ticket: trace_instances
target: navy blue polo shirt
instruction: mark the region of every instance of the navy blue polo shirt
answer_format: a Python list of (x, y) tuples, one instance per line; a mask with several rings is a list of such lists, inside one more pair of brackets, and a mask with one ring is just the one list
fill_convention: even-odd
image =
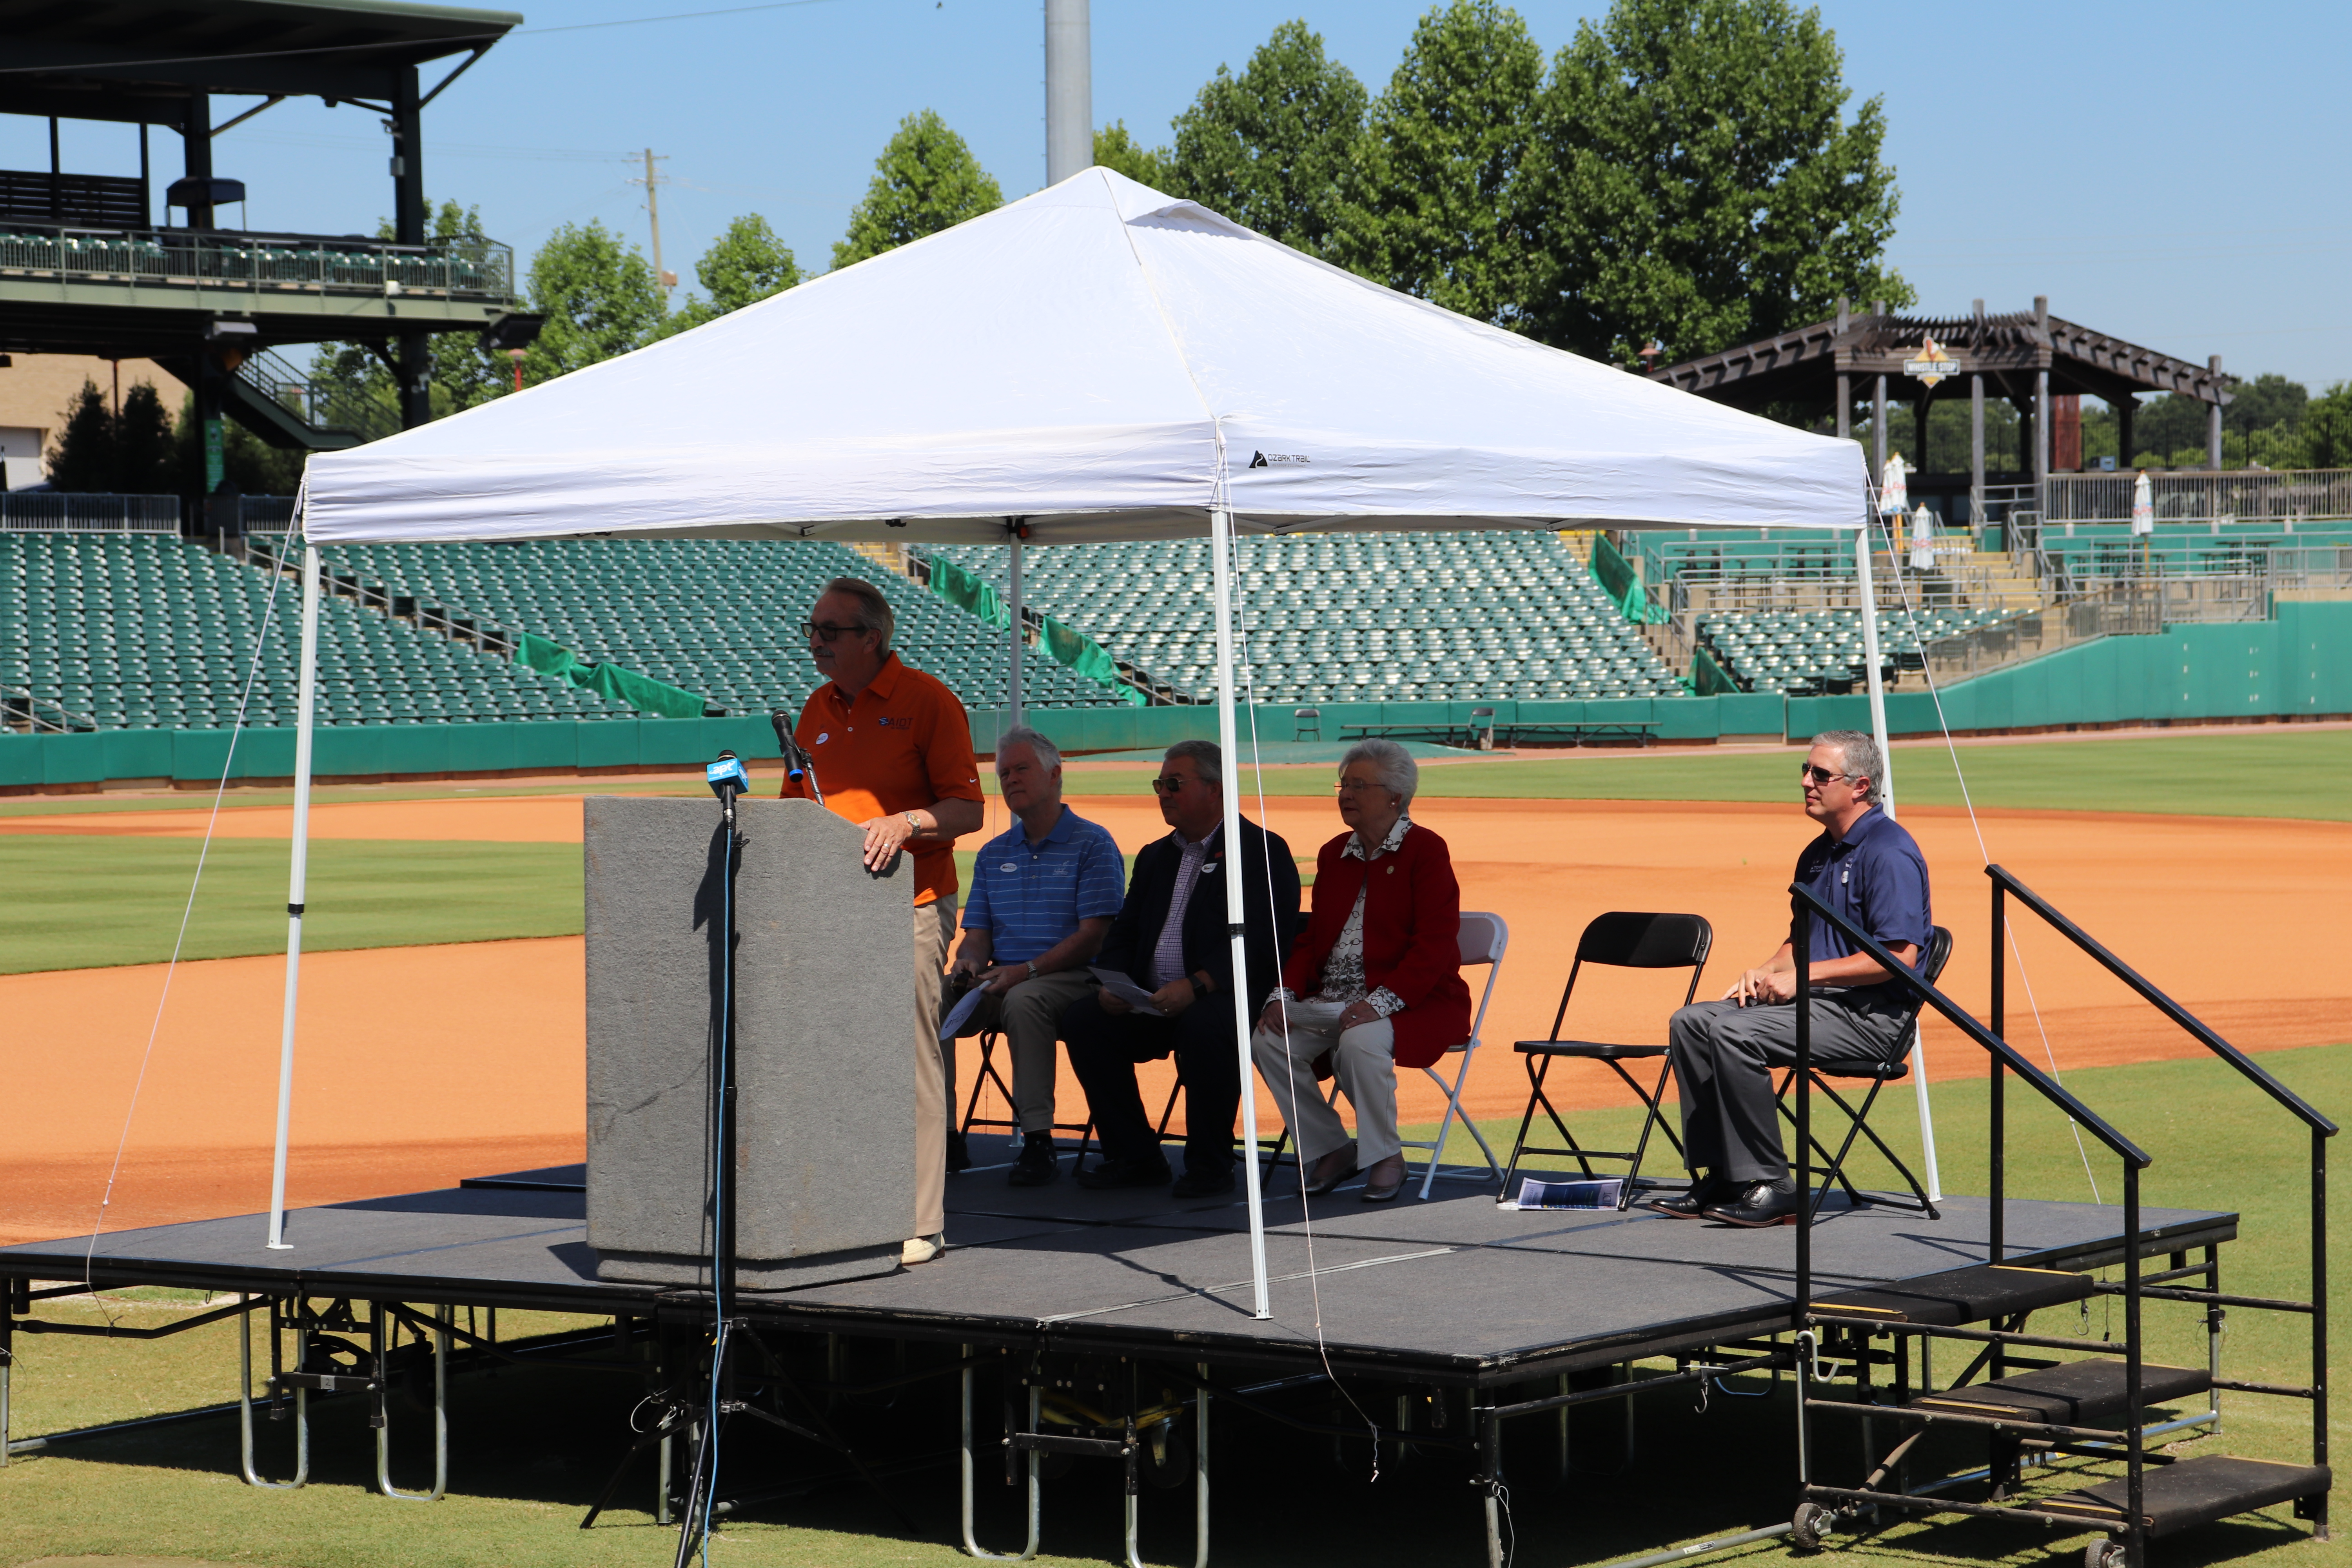
[[(1847, 921), (1889, 949), (1905, 942), (1916, 944), (1923, 958), (1932, 934), (1928, 874), (1920, 848), (1906, 829), (1874, 805), (1857, 819), (1842, 841), (1824, 832), (1801, 853), (1793, 879)], [(1815, 962), (1855, 954), (1860, 949), (1818, 915), (1806, 910), (1803, 917), (1810, 921), (1810, 957)], [(1790, 941), (1796, 936), (1793, 908)]]
[(1021, 822), (984, 845), (975, 858), (971, 890), (961, 911), (961, 926), (992, 932), (991, 961), (1003, 964), (1034, 960), (1071, 935), (1082, 919), (1116, 917), (1124, 900), (1125, 861), (1108, 830), (1081, 817), (1065, 805), (1046, 837), (1033, 846)]

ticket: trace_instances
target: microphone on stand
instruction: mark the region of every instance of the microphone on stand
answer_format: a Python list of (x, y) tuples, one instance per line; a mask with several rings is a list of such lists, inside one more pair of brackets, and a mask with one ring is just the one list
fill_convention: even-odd
[(821, 785), (814, 774), (813, 761), (793, 735), (792, 718), (785, 710), (777, 710), (771, 712), (771, 721), (785, 766), (787, 779), (796, 784), (805, 779), (817, 803), (823, 805), (824, 799)]
[(750, 787), (748, 773), (740, 758), (730, 750), (722, 750), (718, 760), (706, 766), (706, 781), (722, 805), (725, 818), (730, 825), (733, 821), (735, 798)]

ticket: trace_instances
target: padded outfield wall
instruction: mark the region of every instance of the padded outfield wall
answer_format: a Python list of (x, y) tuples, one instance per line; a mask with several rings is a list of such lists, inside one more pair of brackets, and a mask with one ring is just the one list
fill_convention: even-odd
[[(1955, 731), (2352, 715), (2352, 603), (2283, 604), (2268, 622), (2174, 626), (2157, 636), (2108, 637), (1952, 686), (1941, 694), (1947, 721)], [(313, 771), (320, 779), (698, 766), (728, 747), (749, 758), (777, 758), (774, 734), (765, 718), (656, 719), (320, 728)], [(1431, 703), (1324, 703), (1304, 739), (1341, 740), (1343, 725), (1410, 725), (1430, 735), (1470, 731), (1473, 709), (1491, 708), (1498, 728), (1537, 724), (1651, 725), (1660, 740), (1687, 742), (1806, 736), (1826, 729), (1870, 727), (1864, 696), (1791, 699), (1738, 693), (1703, 698)], [(41, 736), (0, 735), (0, 787), (16, 790), (164, 778), (189, 784), (218, 779), (229, 759), (227, 731), (146, 730)], [(1026, 716), (1072, 753), (1146, 749), (1216, 732), (1213, 707), (1032, 710)], [(291, 729), (250, 730), (239, 738), (230, 777), (252, 782), (291, 778), (295, 737)], [(1925, 692), (1889, 696), (1890, 732), (1931, 735), (1937, 728), (1934, 704)], [(1255, 708), (1255, 734), (1268, 742), (1303, 738), (1291, 706)], [(1005, 718), (986, 710), (972, 714), (975, 744), (988, 752)]]

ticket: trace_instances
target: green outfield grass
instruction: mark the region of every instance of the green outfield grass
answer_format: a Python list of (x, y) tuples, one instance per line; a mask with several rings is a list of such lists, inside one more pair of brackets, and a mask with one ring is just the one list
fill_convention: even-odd
[[(322, 840), (310, 846), (304, 945), (311, 952), (579, 933), (583, 928), (581, 850), (572, 845)], [(200, 840), (16, 836), (0, 839), (0, 973), (152, 963), (170, 958), (197, 865)], [(187, 929), (185, 958), (215, 958), (283, 952), (287, 935), (288, 846), (268, 840), (219, 839), (212, 844)]]
[[(650, 1522), (644, 1460), (596, 1531), (575, 1526), (629, 1437), (634, 1379), (535, 1369), (453, 1378), (453, 1495), (428, 1507), (372, 1496), (373, 1438), (357, 1398), (316, 1406), (311, 1486), (296, 1493), (256, 1493), (238, 1483), (234, 1415), (71, 1443), (0, 1470), (0, 1563), (79, 1554), (149, 1555), (291, 1568), (636, 1567), (667, 1560), (676, 1538)], [(1617, 1476), (1618, 1428), (1605, 1407), (1572, 1432), (1586, 1473), (1558, 1482), (1553, 1422), (1538, 1416), (1506, 1426), (1506, 1464), (1522, 1568), (1572, 1568), (1785, 1520), (1793, 1502), (1789, 1385), (1743, 1378), (1763, 1399), (1714, 1394), (1703, 1413), (1687, 1388), (1650, 1395), (1639, 1406), (1640, 1463)], [(1226, 1406), (1215, 1415), (1213, 1543), (1220, 1565), (1447, 1564), (1479, 1561), (1479, 1506), (1459, 1459), (1434, 1454), (1386, 1458), (1375, 1482), (1366, 1444), (1298, 1433)], [(2150, 1204), (2235, 1209), (2243, 1238), (2223, 1247), (2226, 1289), (2292, 1296), (2306, 1290), (2305, 1144), (2284, 1118), (2214, 1061), (2199, 1060), (2083, 1071), (2070, 1086), (2156, 1154), (2146, 1194)], [(771, 1441), (746, 1421), (729, 1429), (740, 1486), (813, 1481), (808, 1492), (729, 1524), (710, 1560), (747, 1568), (956, 1563), (953, 1380), (943, 1377), (904, 1393), (892, 1406), (847, 1405), (833, 1413), (875, 1461), (891, 1467), (901, 1521), (814, 1450)], [(235, 1394), (235, 1328), (222, 1323), (149, 1343), (26, 1334), (16, 1340), (16, 1434), (23, 1436), (207, 1405)], [(1840, 1539), (1813, 1561), (1831, 1568), (1910, 1568), (1937, 1561), (2055, 1568), (2079, 1561), (2085, 1535), (1948, 1516)], [(2158, 1543), (2163, 1568), (2301, 1568), (2345, 1562), (2343, 1546), (2318, 1544), (2280, 1508)], [(1118, 1471), (1087, 1459), (1045, 1488), (1045, 1563), (1118, 1562)], [(2071, 1139), (2052, 1116), (2020, 1106), (2012, 1090), (2012, 1194), (2081, 1202), (2089, 1191)], [(2237, 1310), (2230, 1317), (2225, 1373), (2242, 1379), (2300, 1384), (2309, 1375), (2300, 1320)], [(2308, 1458), (2307, 1406), (2230, 1394), (2225, 1435), (2183, 1447), (2298, 1462)], [(1949, 1079), (1937, 1087), (1946, 1187), (1981, 1189), (1983, 1089), (1979, 1079)], [(2326, 1108), (2352, 1103), (2352, 1045), (2266, 1054), (2264, 1065)], [(1192, 1552), (1190, 1490), (1144, 1493), (1144, 1560), (1185, 1562)], [(2194, 1363), (2204, 1354), (2194, 1307), (2149, 1304), (2150, 1354)], [(982, 1545), (1018, 1548), (1017, 1497), (984, 1462), (978, 1515)], [(413, 1487), (428, 1472), (423, 1413), (393, 1403), (394, 1480)], [(2122, 1316), (2100, 1300), (2087, 1315), (2047, 1311), (2032, 1325), (2043, 1333), (2082, 1333), (2088, 1352)], [(1853, 1479), (1854, 1427), (1818, 1425), (1822, 1478)], [(850, 1342), (852, 1374), (881, 1377), (896, 1366), (887, 1346)], [(128, 1310), (131, 1327), (152, 1327), (198, 1303), (149, 1300)], [(286, 1472), (290, 1431), (261, 1424), (265, 1473)], [(1395, 1388), (1351, 1382), (1348, 1393), (1384, 1420), (1393, 1419)], [(598, 1321), (507, 1313), (507, 1337)], [(1306, 1419), (1344, 1418), (1345, 1406), (1318, 1392), (1290, 1396)], [(1796, 1560), (1775, 1542), (1719, 1560), (1779, 1565)], [(92, 1307), (42, 1302), (43, 1317), (97, 1321)], [(1980, 1450), (1957, 1436), (1936, 1459), (1980, 1464)], [(1907, 1092), (1876, 1120), (1894, 1132), (1908, 1120)], [(1579, 1118), (1601, 1137), (1624, 1131), (1622, 1115)], [(992, 1434), (995, 1388), (983, 1379), (979, 1423)], [(2105, 1197), (2116, 1200), (2112, 1160), (2098, 1166)], [(1321, 1282), (1326, 1294), (1350, 1288), (1344, 1272)], [(917, 1347), (935, 1365), (953, 1352)]]

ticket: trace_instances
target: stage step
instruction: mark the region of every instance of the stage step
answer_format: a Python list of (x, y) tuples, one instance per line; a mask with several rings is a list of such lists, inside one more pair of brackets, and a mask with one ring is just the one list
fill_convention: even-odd
[(1814, 1301), (1810, 1310), (1817, 1320), (1859, 1323), (1898, 1322), (1935, 1326), (1958, 1326), (2083, 1300), (2092, 1293), (2092, 1282), (2085, 1274), (2004, 1265), (1986, 1265), (1945, 1271), (1884, 1287), (1841, 1293)]
[[(1910, 1401), (1911, 1407), (1990, 1418), (2014, 1417), (2055, 1426), (2119, 1429), (2126, 1419), (2126, 1362), (2103, 1357), (2026, 1372), (1991, 1382), (1927, 1394)], [(2209, 1371), (2143, 1363), (2141, 1402), (2145, 1409), (2206, 1394), (2212, 1384)]]
[[(2324, 1496), (2331, 1488), (2331, 1472), (2327, 1466), (2303, 1466), (2230, 1457), (2185, 1458), (2166, 1466), (2147, 1468), (2143, 1475), (2142, 1519), (2151, 1539), (2285, 1501)], [(2127, 1481), (2118, 1479), (2023, 1506), (2029, 1509), (2096, 1526), (2120, 1530), (2127, 1519)]]

